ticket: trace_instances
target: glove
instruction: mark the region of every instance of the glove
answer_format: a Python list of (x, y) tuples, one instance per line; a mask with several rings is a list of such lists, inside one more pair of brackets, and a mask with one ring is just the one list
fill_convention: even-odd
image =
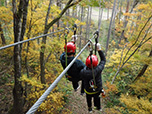
[(101, 46), (100, 43), (97, 43), (97, 51), (100, 51), (101, 50)]
[(104, 98), (106, 93), (105, 92), (103, 88), (101, 91), (101, 93), (103, 98)]
[(72, 35), (72, 40), (74, 43), (77, 39), (77, 35)]

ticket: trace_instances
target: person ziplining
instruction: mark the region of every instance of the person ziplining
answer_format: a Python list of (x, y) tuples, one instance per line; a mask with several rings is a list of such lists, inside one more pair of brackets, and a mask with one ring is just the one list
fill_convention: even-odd
[(94, 99), (94, 103), (95, 109), (100, 110), (98, 111), (102, 111), (101, 105), (100, 102), (100, 98), (99, 96), (102, 92), (104, 96), (104, 93), (105, 95), (102, 85), (102, 80), (101, 75), (102, 71), (104, 68), (105, 62), (106, 64), (106, 59), (101, 48), (100, 44), (98, 42), (97, 46), (97, 50), (100, 57), (100, 61), (98, 65), (98, 59), (96, 55), (91, 54), (87, 57), (86, 62), (86, 67), (83, 68), (80, 73), (82, 77), (82, 79), (84, 82), (84, 90), (86, 94), (86, 97), (88, 109), (89, 112), (92, 113), (92, 98)]
[[(80, 60), (76, 60), (75, 62), (67, 72), (66, 77), (68, 80), (72, 82), (73, 87), (76, 92), (79, 87), (78, 81), (82, 80), (81, 91), (81, 95), (85, 94), (84, 93), (84, 92), (86, 93), (86, 97), (88, 108), (89, 113), (92, 113), (92, 103), (91, 101), (93, 97), (94, 99), (94, 105), (96, 110), (102, 111), (101, 105), (100, 103), (100, 99), (99, 95), (102, 93), (103, 96), (105, 93), (102, 86), (102, 80), (101, 73), (104, 68), (104, 67), (106, 60), (106, 59), (102, 51), (101, 50), (101, 46), (98, 42), (98, 37), (99, 33), (98, 31), (94, 34), (97, 34), (97, 36), (95, 39), (95, 56), (93, 53), (93, 44), (91, 45), (92, 49), (90, 49), (90, 53), (86, 60), (85, 66), (84, 63)], [(74, 56), (76, 51), (76, 47), (75, 43), (77, 38), (76, 36), (76, 32), (74, 30), (74, 34), (71, 41), (67, 43), (66, 38), (65, 41), (64, 51), (60, 57), (60, 60), (63, 67), (65, 69), (68, 64), (74, 59)], [(97, 50), (101, 60), (99, 64), (98, 63), (98, 59), (96, 55), (96, 52)]]
[[(60, 61), (62, 65), (63, 68), (65, 69), (74, 58), (76, 51), (76, 45), (75, 43), (77, 39), (76, 30), (77, 26), (75, 24), (74, 26), (74, 35), (72, 36), (72, 40), (69, 42), (68, 43), (66, 38), (65, 37), (65, 42), (64, 51), (61, 55), (60, 57)], [(86, 66), (85, 65), (81, 60), (77, 59), (68, 71), (67, 70), (66, 77), (67, 79), (72, 82), (73, 87), (76, 92), (80, 86), (78, 82), (82, 80), (80, 76), (80, 74), (79, 74), (81, 70), (82, 69)], [(84, 93), (83, 85), (83, 81), (82, 81), (81, 90), (81, 95), (85, 94)]]

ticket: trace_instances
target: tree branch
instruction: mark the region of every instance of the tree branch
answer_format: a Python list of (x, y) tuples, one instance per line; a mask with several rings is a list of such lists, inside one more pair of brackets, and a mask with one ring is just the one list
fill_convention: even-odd
[[(136, 77), (133, 82), (134, 82), (138, 79), (144, 74), (147, 69), (149, 65), (145, 64), (140, 72)], [(147, 57), (151, 57), (152, 55), (152, 51), (151, 49), (149, 56)]]
[(46, 28), (47, 28), (47, 32), (51, 26), (61, 18), (64, 13), (65, 13), (67, 9), (77, 4), (83, 0), (79, 0), (73, 3), (70, 3), (74, 0), (69, 0), (65, 7), (61, 12), (58, 17), (57, 17), (48, 24)]
[(122, 65), (118, 71), (116, 73), (111, 83), (113, 84), (116, 77), (120, 71), (123, 67), (128, 61), (135, 53), (139, 48), (152, 38), (152, 36), (150, 37), (146, 40), (144, 42), (140, 42), (140, 43), (132, 53)]
[(125, 55), (124, 60), (123, 58), (123, 62), (124, 62), (128, 54), (131, 49), (137, 42), (142, 32), (152, 17), (152, 14), (148, 19), (147, 21), (139, 33), (136, 40), (131, 47), (130, 47)]

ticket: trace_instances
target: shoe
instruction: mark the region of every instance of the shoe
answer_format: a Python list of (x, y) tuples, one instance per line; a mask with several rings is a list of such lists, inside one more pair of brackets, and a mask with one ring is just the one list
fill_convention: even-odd
[(100, 111), (102, 111), (102, 108), (97, 108), (95, 105), (94, 109)]
[(83, 95), (82, 96), (86, 93), (82, 93), (79, 95)]
[(92, 111), (89, 111), (89, 113), (92, 113)]
[(78, 86), (75, 90), (74, 88), (75, 93), (80, 87), (80, 85), (78, 85)]
[(92, 113), (92, 108), (90, 106), (88, 109), (89, 113)]
[(97, 110), (102, 112), (102, 109), (99, 109)]

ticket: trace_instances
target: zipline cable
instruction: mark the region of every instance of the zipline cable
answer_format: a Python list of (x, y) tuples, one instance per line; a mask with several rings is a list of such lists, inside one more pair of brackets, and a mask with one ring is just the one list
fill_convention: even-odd
[(32, 38), (27, 40), (21, 41), (8, 45), (1, 47), (0, 46), (0, 50), (10, 47), (20, 44), (30, 41), (41, 38), (42, 37), (51, 35), (56, 33), (61, 32), (66, 30), (66, 27), (65, 29), (59, 30), (55, 32), (52, 32), (48, 34), (46, 34)]
[(73, 64), (80, 55), (84, 50), (90, 43), (92, 40), (93, 39), (95, 38), (96, 34), (93, 35), (93, 36), (83, 48), (77, 55), (70, 63), (65, 69), (56, 79), (50, 86), (43, 94), (36, 102), (28, 111), (26, 114), (34, 114), (34, 113), (38, 108), (41, 104), (43, 102), (53, 89), (58, 83), (65, 74)]

